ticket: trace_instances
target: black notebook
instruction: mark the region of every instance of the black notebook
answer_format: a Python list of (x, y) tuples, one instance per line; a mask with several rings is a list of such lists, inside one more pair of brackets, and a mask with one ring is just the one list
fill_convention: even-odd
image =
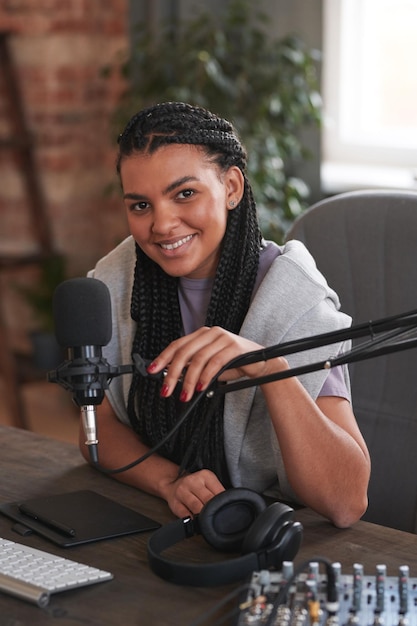
[(124, 535), (149, 531), (159, 528), (160, 524), (153, 520), (98, 493), (88, 490), (73, 492), (36, 498), (19, 502), (0, 504), (0, 512), (60, 546), (67, 547), (100, 540), (112, 538)]

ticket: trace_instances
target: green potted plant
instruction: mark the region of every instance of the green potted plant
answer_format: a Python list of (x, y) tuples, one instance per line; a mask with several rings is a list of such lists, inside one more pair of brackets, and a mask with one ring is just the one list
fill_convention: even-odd
[(301, 129), (319, 124), (321, 108), (316, 67), (317, 63), (317, 52), (309, 49), (299, 37), (292, 35), (276, 40), (265, 31), (266, 16), (259, 12), (249, 0), (231, 0), (222, 16), (204, 10), (195, 17), (177, 23), (169, 22), (161, 24), (157, 35), (143, 23), (137, 24), (135, 41), (128, 58), (122, 65), (122, 72), (127, 80), (128, 88), (115, 113), (115, 121), (119, 130), (134, 112), (145, 106), (164, 100), (180, 100), (203, 106), (232, 121), (239, 132), (249, 152), (248, 172), (253, 186), (263, 230), (266, 235), (280, 242), (291, 223), (306, 206), (309, 190), (305, 182), (293, 174), (293, 164), (309, 156), (299, 138)]
[(31, 286), (19, 285), (18, 290), (29, 306), (32, 312), (35, 329), (30, 333), (33, 355), (33, 363), (38, 370), (44, 371), (56, 367), (63, 359), (63, 350), (57, 343), (54, 332), (53, 303), (53, 295), (56, 287), (67, 278), (66, 273), (66, 259), (60, 254), (46, 255), (40, 262), (37, 282)]

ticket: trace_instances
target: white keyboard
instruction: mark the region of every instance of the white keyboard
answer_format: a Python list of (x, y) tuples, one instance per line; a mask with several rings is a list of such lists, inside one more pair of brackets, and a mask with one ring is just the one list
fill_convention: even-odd
[(110, 580), (114, 577), (111, 573), (37, 549), (5, 539), (0, 538), (0, 592), (4, 592), (36, 604), (40, 607), (45, 607), (49, 601), (50, 594)]

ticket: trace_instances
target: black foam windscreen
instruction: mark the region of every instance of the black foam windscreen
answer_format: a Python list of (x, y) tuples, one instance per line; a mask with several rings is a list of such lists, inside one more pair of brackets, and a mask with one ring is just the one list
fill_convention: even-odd
[(60, 346), (67, 348), (87, 346), (104, 346), (109, 343), (112, 333), (112, 322), (110, 293), (106, 285), (100, 280), (93, 278), (75, 278), (64, 281), (55, 289), (53, 300), (53, 310), (56, 338)]

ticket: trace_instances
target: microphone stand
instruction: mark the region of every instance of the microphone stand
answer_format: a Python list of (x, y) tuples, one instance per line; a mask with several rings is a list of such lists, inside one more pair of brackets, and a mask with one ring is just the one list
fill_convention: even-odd
[[(163, 446), (185, 421), (203, 396), (212, 397), (216, 394), (224, 394), (234, 391), (316, 371), (380, 356), (417, 347), (417, 309), (405, 313), (367, 322), (336, 331), (311, 336), (246, 353), (229, 361), (213, 378), (205, 391), (196, 393), (174, 426), (159, 443), (139, 458), (125, 466), (114, 469), (105, 468), (96, 463), (96, 467), (104, 473), (113, 474), (124, 472), (141, 463)], [(244, 379), (229, 383), (218, 383), (219, 377), (227, 370), (262, 361), (366, 336), (370, 336), (370, 339), (336, 356), (331, 356), (325, 360), (281, 371), (261, 377), (250, 379)], [(116, 376), (137, 371), (143, 376), (163, 379), (164, 371), (154, 375), (148, 373), (146, 369), (148, 363), (139, 354), (133, 354), (134, 364), (115, 367), (110, 365), (102, 358), (99, 364), (95, 363), (78, 365), (74, 362), (66, 361), (54, 371), (48, 373), (48, 380), (59, 384), (76, 394), (79, 387), (79, 376), (90, 375), (93, 386), (102, 385), (101, 390), (107, 389), (110, 382)]]
[[(225, 394), (233, 391), (308, 373), (372, 358), (386, 354), (402, 351), (413, 348), (417, 345), (417, 310), (407, 313), (372, 321), (345, 329), (279, 344), (263, 349), (247, 353), (228, 362), (211, 382), (205, 393), (213, 391), (217, 394)], [(221, 385), (213, 390), (219, 377), (224, 371), (253, 363), (303, 351), (342, 341), (351, 340), (371, 334), (370, 340), (336, 356), (330, 357), (325, 360), (256, 378), (238, 381)], [(380, 336), (375, 336), (380, 333), (387, 333)]]

